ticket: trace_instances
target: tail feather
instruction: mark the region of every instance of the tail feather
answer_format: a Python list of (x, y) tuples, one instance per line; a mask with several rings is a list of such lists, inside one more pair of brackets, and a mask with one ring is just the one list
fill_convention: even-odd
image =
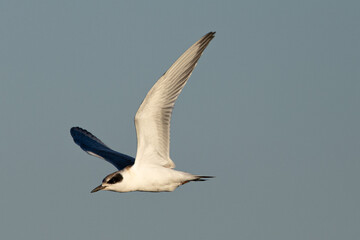
[(215, 176), (196, 176), (197, 178), (193, 180), (190, 181), (205, 181), (209, 179), (210, 178), (215, 178)]

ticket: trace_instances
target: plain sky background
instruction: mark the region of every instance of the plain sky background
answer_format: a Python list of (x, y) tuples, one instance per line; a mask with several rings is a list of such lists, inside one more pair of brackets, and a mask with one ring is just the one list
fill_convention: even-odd
[[(179, 1), (2, 1), (0, 7), (0, 239), (248, 239), (285, 240), (322, 239), (331, 240), (360, 238), (360, 126), (360, 27), (360, 1), (309, 0)], [(187, 184), (170, 193), (126, 193), (100, 192), (90, 195), (90, 190), (101, 183), (104, 176), (116, 170), (112, 165), (86, 154), (72, 140), (69, 131), (72, 126), (83, 127), (120, 152), (134, 156), (136, 152), (136, 139), (133, 118), (141, 102), (152, 85), (187, 48), (209, 31), (217, 31), (216, 36), (205, 51), (187, 85), (176, 103), (172, 120), (171, 156), (179, 169), (193, 173), (217, 176), (211, 181)]]

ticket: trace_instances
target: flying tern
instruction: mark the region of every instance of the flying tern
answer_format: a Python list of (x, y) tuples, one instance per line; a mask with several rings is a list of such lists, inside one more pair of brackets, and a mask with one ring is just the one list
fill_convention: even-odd
[(73, 127), (70, 131), (74, 141), (78, 145), (89, 154), (103, 159), (114, 165), (119, 170), (110, 174), (103, 179), (102, 184), (92, 190), (92, 193), (101, 190), (120, 192), (145, 191), (150, 192), (168, 192), (173, 191), (180, 186), (191, 181), (203, 181), (213, 176), (201, 176), (175, 170), (175, 165), (170, 156), (170, 121), (175, 102), (190, 76), (203, 52), (213, 38), (216, 32), (209, 32), (194, 44), (179, 57), (175, 62), (160, 78), (150, 90), (141, 104), (135, 116), (135, 124), (137, 136), (137, 148), (136, 159), (127, 155), (115, 151), (105, 145), (102, 141), (86, 130), (79, 127)]

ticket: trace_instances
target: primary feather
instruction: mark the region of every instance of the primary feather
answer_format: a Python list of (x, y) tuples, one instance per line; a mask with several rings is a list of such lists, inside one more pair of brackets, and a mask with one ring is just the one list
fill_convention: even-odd
[(89, 154), (103, 159), (114, 165), (119, 171), (126, 167), (134, 164), (135, 160), (134, 158), (124, 154), (118, 152), (113, 150), (105, 145), (102, 141), (86, 130), (79, 127), (73, 127), (70, 131), (72, 137), (75, 143), (79, 145), (83, 150)]
[(204, 36), (194, 44), (184, 53), (177, 60), (157, 82), (148, 93), (137, 111), (135, 118), (135, 122), (138, 144), (136, 158), (136, 165), (146, 163), (157, 164), (169, 168), (174, 168), (175, 164), (170, 158), (170, 122), (175, 102), (190, 76), (203, 52), (207, 46), (214, 37), (215, 32), (210, 32)]

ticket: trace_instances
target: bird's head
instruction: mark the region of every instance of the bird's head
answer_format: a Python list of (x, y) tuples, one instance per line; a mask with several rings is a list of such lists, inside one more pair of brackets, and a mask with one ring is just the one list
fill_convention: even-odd
[(102, 184), (92, 190), (91, 193), (93, 193), (102, 190), (114, 191), (114, 185), (120, 183), (123, 179), (123, 178), (122, 174), (118, 171), (113, 173), (112, 173), (107, 176), (103, 179)]

